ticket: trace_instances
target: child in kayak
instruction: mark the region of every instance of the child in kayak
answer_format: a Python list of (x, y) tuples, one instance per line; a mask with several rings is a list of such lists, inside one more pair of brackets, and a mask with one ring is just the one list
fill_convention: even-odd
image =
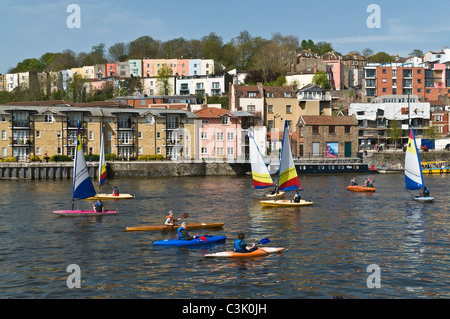
[(245, 236), (242, 232), (238, 234), (238, 238), (235, 242), (234, 245), (234, 251), (237, 252), (244, 253), (253, 251), (257, 249), (256, 244), (251, 245), (253, 246), (248, 246), (244, 241)]

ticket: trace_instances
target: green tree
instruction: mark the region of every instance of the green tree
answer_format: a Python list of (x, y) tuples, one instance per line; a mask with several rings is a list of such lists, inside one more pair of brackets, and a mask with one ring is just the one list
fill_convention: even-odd
[(173, 90), (173, 88), (170, 82), (172, 71), (172, 70), (168, 65), (164, 64), (159, 71), (156, 82), (156, 86), (158, 87), (158, 94), (161, 95), (168, 95), (172, 94)]
[(41, 72), (44, 70), (45, 66), (43, 62), (35, 58), (31, 58), (33, 59), (26, 59), (18, 63), (16, 67), (11, 69), (9, 72), (11, 73), (28, 72), (26, 71), (35, 72)]
[(142, 36), (135, 40), (130, 42), (128, 51), (129, 53), (128, 59), (132, 59), (152, 58), (156, 58), (159, 56), (160, 42), (155, 40), (149, 36)]
[(389, 121), (389, 126), (386, 131), (387, 135), (392, 139), (390, 140), (394, 142), (396, 148), (398, 140), (402, 137), (402, 131), (401, 126), (396, 119), (391, 121)]
[(422, 57), (423, 55), (423, 51), (422, 51), (418, 49), (414, 49), (413, 51), (408, 54), (411, 56), (418, 57)]
[(118, 43), (116, 43), (109, 48), (108, 51), (109, 56), (111, 61), (114, 62), (118, 61), (121, 62), (125, 62), (128, 56), (128, 47), (125, 43), (121, 42)]
[(321, 88), (326, 89), (330, 89), (331, 87), (329, 83), (327, 75), (323, 72), (321, 71), (319, 71), (315, 73), (312, 79), (312, 83), (319, 85)]
[(394, 60), (394, 58), (390, 55), (384, 52), (378, 52), (378, 53), (374, 55), (370, 58), (369, 62), (374, 63), (386, 63), (393, 62)]
[(82, 76), (78, 74), (73, 74), (72, 79), (68, 81), (67, 86), (68, 96), (70, 100), (71, 101), (76, 103), (81, 102), (86, 102), (87, 98), (87, 94), (85, 84), (88, 81), (82, 77)]

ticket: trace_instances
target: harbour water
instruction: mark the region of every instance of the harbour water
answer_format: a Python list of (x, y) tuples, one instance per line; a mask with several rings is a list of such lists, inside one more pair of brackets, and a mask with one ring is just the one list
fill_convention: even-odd
[[(346, 298), (450, 298), (450, 204), (449, 176), (424, 176), (425, 182), (436, 201), (425, 204), (412, 201), (404, 186), (403, 174), (358, 175), (360, 185), (365, 177), (371, 176), (377, 189), (375, 193), (356, 193), (347, 191), (346, 186), (353, 175), (339, 175), (308, 175), (299, 177), (304, 190), (303, 197), (314, 201), (314, 206), (299, 208), (263, 208), (258, 200), (268, 191), (253, 190), (251, 176), (144, 178), (119, 178), (108, 181), (105, 191), (110, 191), (116, 184), (122, 192), (136, 194), (136, 199), (124, 201), (106, 201), (106, 208), (119, 208), (120, 215), (101, 217), (62, 217), (52, 214), (52, 210), (71, 208), (71, 180), (1, 180), (0, 223), (0, 297), (17, 299), (30, 298), (92, 298), (211, 299), (216, 298), (287, 299), (308, 298), (329, 299), (335, 296)], [(169, 209), (173, 210), (176, 218), (189, 213), (188, 222), (225, 222), (224, 228), (217, 230), (191, 230), (190, 235), (221, 234), (228, 236), (226, 243), (194, 248), (163, 248), (152, 245), (152, 241), (175, 237), (174, 233), (152, 232), (128, 232), (124, 229), (129, 226), (162, 224)], [(234, 239), (239, 231), (244, 231), (248, 244), (269, 237), (271, 246), (287, 248), (282, 253), (254, 259), (207, 259), (204, 254), (215, 251), (231, 250)], [(80, 288), (69, 289), (67, 266), (77, 264), (81, 274)], [(368, 285), (371, 264), (379, 267), (379, 286)], [(78, 208), (90, 209), (93, 202), (78, 201)]]

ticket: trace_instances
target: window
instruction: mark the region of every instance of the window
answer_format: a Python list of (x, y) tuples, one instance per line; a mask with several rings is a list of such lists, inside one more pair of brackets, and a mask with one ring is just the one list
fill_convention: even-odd
[(207, 132), (202, 132), (201, 135), (201, 139), (208, 139), (208, 135)]
[(351, 134), (351, 126), (347, 125), (345, 127), (345, 134)]
[(2, 147), (2, 157), (7, 157), (7, 148), (6, 147)]
[(2, 130), (1, 138), (2, 140), (6, 140), (6, 130)]
[[(161, 138), (161, 136), (160, 132), (156, 132), (156, 138), (159, 139)], [(158, 154), (159, 154), (159, 153), (158, 152)]]
[(6, 116), (2, 116), (1, 118), (1, 122), (6, 122)]
[(317, 125), (313, 125), (312, 128), (312, 133), (315, 134), (319, 134), (319, 126)]
[(89, 133), (89, 140), (93, 140), (94, 138), (94, 132), (93, 131), (89, 131), (88, 135)]
[(227, 155), (230, 156), (234, 154), (234, 148), (232, 147), (228, 147), (227, 150)]
[(219, 141), (223, 141), (223, 136), (224, 138), (223, 133), (224, 132), (217, 132), (217, 137), (215, 138)]
[(147, 116), (146, 119), (146, 124), (154, 124), (154, 117), (152, 116)]
[(247, 107), (247, 111), (250, 113), (255, 113), (255, 106), (253, 105), (248, 105)]
[(248, 92), (247, 95), (247, 97), (257, 97), (257, 92)]
[(268, 113), (273, 113), (273, 105), (268, 105)]
[(228, 116), (224, 116), (222, 119), (222, 124), (225, 125), (229, 124), (229, 117)]
[(207, 151), (207, 147), (202, 147), (201, 150), (201, 154), (203, 155), (207, 155), (208, 154)]
[(142, 132), (138, 132), (138, 139), (142, 139)]
[(287, 105), (286, 108), (286, 113), (291, 113), (292, 111), (291, 105)]
[(142, 155), (143, 154), (142, 147), (138, 147), (138, 155)]
[(161, 154), (161, 147), (157, 147), (156, 149), (156, 153), (159, 154)]
[(47, 123), (52, 123), (53, 121), (53, 116), (50, 114), (45, 114), (44, 117), (44, 122)]
[(234, 133), (232, 132), (227, 132), (227, 140), (229, 141), (233, 141), (234, 139)]
[(36, 155), (41, 155), (41, 147), (36, 147)]
[(266, 98), (267, 97), (273, 98), (274, 97), (274, 93), (273, 92), (269, 92), (266, 94)]
[(387, 73), (387, 70), (386, 69), (382, 69), (382, 73), (385, 74)]
[(384, 83), (388, 82), (387, 81), (387, 79), (383, 78), (382, 81)]
[[(61, 131), (58, 131), (56, 132), (57, 138), (61, 138), (62, 136)], [(38, 134), (36, 134), (36, 137), (38, 137)], [(40, 138), (40, 133), (39, 136)]]
[(335, 126), (334, 125), (330, 125), (329, 128), (329, 134), (335, 134)]
[(57, 154), (60, 155), (62, 154), (62, 148), (61, 147), (57, 147)]
[(218, 155), (222, 156), (223, 154), (223, 147), (217, 147), (217, 155)]
[[(40, 130), (36, 130), (35, 134), (36, 138), (40, 138), (41, 137)], [(61, 131), (57, 131), (57, 138), (58, 136), (58, 132), (59, 132)]]

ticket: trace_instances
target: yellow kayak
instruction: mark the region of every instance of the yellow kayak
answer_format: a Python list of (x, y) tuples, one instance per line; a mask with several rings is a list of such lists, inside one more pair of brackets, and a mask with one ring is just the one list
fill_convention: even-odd
[(97, 195), (87, 198), (87, 200), (95, 200), (102, 199), (100, 200), (116, 199), (114, 200), (123, 199), (131, 199), (135, 198), (135, 196), (131, 194), (120, 194), (116, 196), (117, 195), (111, 194), (97, 194)]
[(290, 200), (266, 200), (260, 201), (263, 207), (291, 207), (306, 206), (313, 205), (312, 201), (303, 200), (303, 199), (299, 201), (301, 202), (294, 202)]

